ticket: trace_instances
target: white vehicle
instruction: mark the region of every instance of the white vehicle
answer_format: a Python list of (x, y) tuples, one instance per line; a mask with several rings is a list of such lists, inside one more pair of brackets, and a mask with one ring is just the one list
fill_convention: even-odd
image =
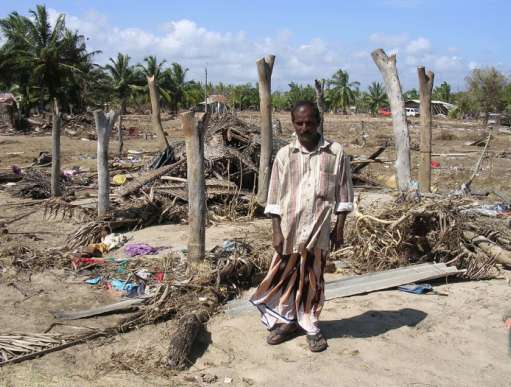
[(419, 110), (416, 108), (406, 108), (406, 116), (409, 117), (415, 117), (419, 116)]

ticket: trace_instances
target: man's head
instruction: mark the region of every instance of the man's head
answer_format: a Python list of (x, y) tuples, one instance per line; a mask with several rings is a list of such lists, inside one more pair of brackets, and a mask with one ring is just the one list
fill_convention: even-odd
[(291, 112), (291, 116), (294, 129), (299, 140), (303, 144), (315, 143), (318, 138), (318, 129), (320, 122), (320, 113), (315, 103), (308, 101), (299, 101), (294, 106)]

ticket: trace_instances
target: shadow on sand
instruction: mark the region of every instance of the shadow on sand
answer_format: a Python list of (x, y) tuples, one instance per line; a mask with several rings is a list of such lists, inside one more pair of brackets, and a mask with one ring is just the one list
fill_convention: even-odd
[(377, 336), (392, 330), (405, 326), (413, 327), (426, 318), (427, 313), (415, 309), (405, 308), (400, 310), (390, 311), (385, 310), (381, 311), (372, 310), (347, 319), (324, 321), (320, 321), (319, 325), (322, 332), (327, 339), (344, 337), (365, 338)]

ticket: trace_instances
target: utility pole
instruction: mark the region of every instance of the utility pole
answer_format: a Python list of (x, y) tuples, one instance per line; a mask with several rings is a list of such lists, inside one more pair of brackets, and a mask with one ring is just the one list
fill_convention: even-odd
[(208, 95), (208, 90), (207, 92), (208, 82), (207, 65), (206, 63), (205, 72), (205, 98), (204, 105), (205, 103), (205, 108), (204, 112), (206, 112), (207, 114), (208, 108), (208, 103), (207, 105)]

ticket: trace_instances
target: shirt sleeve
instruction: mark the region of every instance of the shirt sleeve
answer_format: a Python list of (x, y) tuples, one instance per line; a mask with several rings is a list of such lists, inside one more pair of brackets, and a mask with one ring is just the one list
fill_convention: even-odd
[(282, 170), (280, 160), (276, 157), (273, 164), (272, 169), (269, 187), (267, 202), (264, 213), (268, 215), (270, 214), (282, 216), (282, 213), (279, 200), (280, 194), (281, 176)]
[(338, 170), (338, 174), (339, 178), (337, 179), (338, 183), (336, 187), (336, 198), (335, 213), (346, 212), (351, 212), (353, 208), (354, 195), (351, 171), (351, 165), (349, 157), (343, 151), (340, 157)]

